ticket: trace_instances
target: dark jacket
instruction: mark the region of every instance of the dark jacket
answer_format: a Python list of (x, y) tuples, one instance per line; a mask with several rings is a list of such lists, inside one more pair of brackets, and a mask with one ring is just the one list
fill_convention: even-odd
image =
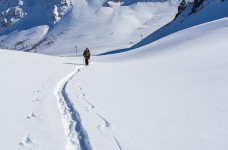
[(85, 58), (86, 59), (90, 59), (90, 51), (87, 49), (86, 49), (83, 54), (83, 55)]

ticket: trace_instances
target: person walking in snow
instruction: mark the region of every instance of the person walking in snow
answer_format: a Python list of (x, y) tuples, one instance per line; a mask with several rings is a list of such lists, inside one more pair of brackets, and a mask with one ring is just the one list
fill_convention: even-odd
[(83, 63), (85, 60), (85, 64), (86, 66), (89, 65), (90, 57), (90, 52), (88, 48), (86, 47), (85, 51), (83, 53), (83, 60), (84, 58)]

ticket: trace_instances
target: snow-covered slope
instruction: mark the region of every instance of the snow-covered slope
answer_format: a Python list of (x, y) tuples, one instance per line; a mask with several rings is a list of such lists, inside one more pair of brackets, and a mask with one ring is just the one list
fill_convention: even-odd
[[(129, 52), (113, 55), (108, 55), (96, 58), (102, 62), (110, 62), (108, 63), (96, 63), (78, 74), (78, 78), (74, 78), (69, 86), (69, 96), (71, 97), (85, 122), (84, 126), (90, 134), (90, 142), (100, 146), (96, 149), (112, 149), (108, 146), (113, 145), (114, 149), (118, 149), (113, 138), (117, 139), (118, 143), (122, 149), (135, 150), (141, 149), (146, 150), (156, 149), (163, 150), (193, 150), (200, 150), (204, 149), (211, 150), (226, 150), (228, 147), (226, 140), (228, 137), (227, 119), (228, 109), (227, 97), (228, 83), (228, 50), (227, 40), (228, 38), (228, 18), (223, 19), (204, 24), (175, 33), (146, 46)], [(74, 99), (78, 93), (83, 95), (77, 99)], [(79, 86), (81, 90), (76, 90)]]
[(0, 138), (1, 143), (0, 145), (0, 149), (15, 150), (51, 150), (49, 149), (63, 150), (67, 139), (64, 134), (65, 132), (62, 124), (61, 117), (62, 116), (57, 106), (57, 101), (54, 93), (54, 89), (58, 81), (74, 68), (74, 65), (66, 65), (72, 60), (61, 58), (57, 58), (34, 54), (14, 52), (15, 51), (0, 50), (0, 68), (1, 72), (0, 77), (0, 94), (1, 98), (0, 103), (0, 117), (1, 121), (0, 126), (1, 133)]
[[(54, 25), (58, 23), (72, 8), (72, 3), (68, 0), (43, 0), (39, 1), (35, 0), (1, 0), (0, 3), (0, 48), (18, 50), (28, 51), (32, 49), (36, 49), (41, 41), (46, 39), (46, 35), (50, 29), (52, 29)], [(11, 37), (16, 37), (13, 41)]]
[[(129, 49), (121, 50), (124, 51), (134, 49), (148, 44), (155, 41), (168, 35), (184, 29), (198, 25), (204, 23), (222, 18), (227, 17), (228, 17), (227, 9), (228, 7), (228, 1), (212, 0), (204, 0), (202, 4), (197, 7), (194, 13), (192, 13), (193, 3), (188, 3), (185, 9), (181, 12), (177, 18), (163, 27), (156, 31), (152, 33), (147, 37), (138, 43), (133, 46)], [(116, 52), (117, 51), (113, 51), (112, 53)]]
[[(0, 149), (9, 150), (53, 150), (123, 150), (149, 150), (153, 149), (162, 150), (227, 150), (228, 129), (227, 125), (228, 105), (227, 99), (228, 81), (228, 48), (227, 44), (228, 32), (227, 1), (205, 1), (192, 12), (193, 3), (189, 3), (186, 8), (180, 12), (175, 20), (171, 21), (175, 16), (180, 1), (160, 1), (146, 2), (142, 0), (122, 1), (115, 0), (107, 2), (102, 0), (92, 1), (78, 0), (66, 1), (48, 0), (42, 1), (26, 0), (10, 1), (0, 0), (2, 14), (0, 19), (13, 21), (1, 31), (0, 46), (11, 49), (29, 51), (52, 55), (75, 56), (75, 46), (77, 46), (77, 57), (56, 57), (0, 49), (0, 117), (1, 121), (0, 126)], [(87, 45), (94, 56), (103, 53), (103, 55), (91, 57), (92, 64), (86, 67), (82, 64), (81, 55), (82, 51)], [(59, 18), (61, 2), (67, 2), (64, 15)], [(52, 18), (50, 23), (50, 12)], [(131, 47), (126, 49), (120, 48)]]
[(25, 150), (32, 149), (48, 150), (53, 149), (59, 150), (84, 149), (114, 150), (118, 149), (135, 150), (141, 149), (146, 150), (156, 149), (163, 150), (179, 150), (188, 149), (200, 150), (204, 149), (211, 150), (224, 150), (228, 148), (227, 142), (228, 135), (227, 120), (228, 108), (227, 98), (228, 82), (228, 63), (227, 59), (228, 17), (187, 29), (170, 35), (138, 49), (121, 54), (100, 56), (92, 59), (100, 62), (94, 63), (87, 67), (83, 67), (79, 58), (73, 58), (53, 57), (27, 53), (1, 50), (0, 61), (0, 91), (1, 99), (0, 103), (1, 133), (0, 137), (1, 143), (0, 148), (10, 150), (21, 149)]
[[(133, 5), (127, 6), (120, 6), (120, 3), (116, 3), (112, 8), (106, 7), (101, 7), (101, 3), (86, 3), (74, 4), (73, 19), (70, 20), (68, 26), (69, 30), (64, 33), (63, 35), (58, 38), (56, 44), (49, 48), (44, 48), (40, 49), (40, 53), (64, 55), (65, 54), (75, 55), (75, 50), (74, 46), (78, 46), (79, 56), (85, 47), (89, 47), (94, 55), (103, 52), (109, 51), (115, 48), (123, 48), (127, 46), (130, 46), (139, 41), (144, 37), (161, 27), (173, 19), (177, 11), (177, 3), (170, 2), (144, 3), (138, 3)], [(64, 50), (61, 48), (64, 44)]]
[[(140, 40), (169, 22), (174, 18), (177, 11), (177, 6), (179, 5), (179, 1), (173, 1), (173, 0), (162, 2), (138, 2), (138, 0), (131, 1), (134, 3), (123, 6), (124, 2), (112, 2), (112, 7), (105, 7), (102, 5), (106, 2), (102, 0), (95, 1), (75, 0), (70, 1), (72, 5), (72, 9), (61, 19), (62, 20), (54, 25), (50, 24), (50, 9), (52, 10), (53, 5), (56, 4), (59, 9), (58, 1), (53, 0), (42, 9), (39, 7), (41, 2), (36, 1), (35, 9), (29, 7), (27, 11), (23, 10), (29, 14), (21, 21), (21, 24), (16, 24), (14, 28), (10, 29), (15, 32), (2, 32), (2, 36), (0, 36), (0, 46), (4, 48), (29, 51), (52, 55), (75, 55), (75, 46), (77, 46), (79, 55), (86, 46), (93, 50), (94, 55), (102, 52), (106, 52), (115, 49), (123, 48), (131, 46), (140, 41)], [(27, 33), (33, 33), (33, 29), (40, 28), (41, 24), (44, 31), (49, 31), (39, 37), (36, 33), (31, 36), (38, 36), (35, 41), (27, 40), (31, 38), (30, 34), (24, 34)], [(10, 40), (9, 35), (17, 37), (17, 40)], [(26, 3), (22, 6), (25, 7)], [(45, 33), (42, 30), (41, 33)], [(69, 5), (70, 9), (71, 5)]]
[[(3, 12), (1, 17), (4, 23), (4, 17), (8, 20), (13, 20), (12, 27), (4, 31), (0, 37), (0, 47), (8, 49), (29, 51), (52, 55), (69, 56), (80, 55), (86, 46), (92, 50), (93, 55), (102, 54), (110, 54), (122, 52), (134, 49), (148, 44), (175, 32), (206, 22), (222, 18), (227, 16), (226, 12), (228, 5), (228, 1), (212, 0), (202, 0), (202, 2), (193, 12), (194, 2), (188, 2), (184, 8), (180, 9), (176, 19), (174, 19), (180, 1), (159, 1), (145, 2), (140, 0), (124, 1), (108, 1), (111, 7), (105, 7), (106, 2), (102, 0), (94, 1), (77, 0), (59, 1), (54, 0), (48, 1), (21, 1), (9, 2), (1, 1), (3, 10), (8, 10)], [(9, 12), (20, 9), (26, 13), (19, 13), (22, 17), (16, 16)], [(11, 37), (16, 37), (13, 41)], [(7, 3), (10, 8), (7, 9)]]

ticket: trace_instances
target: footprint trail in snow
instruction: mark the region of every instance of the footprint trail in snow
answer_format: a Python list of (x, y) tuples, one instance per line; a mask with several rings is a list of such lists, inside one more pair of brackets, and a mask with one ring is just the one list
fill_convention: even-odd
[(19, 147), (20, 145), (19, 149), (24, 150), (39, 150), (40, 149), (38, 144), (31, 138), (30, 134), (29, 132), (22, 142), (19, 143)]
[[(73, 77), (77, 77), (76, 75), (78, 74), (83, 66), (78, 66), (80, 67), (75, 68), (73, 72), (72, 72), (66, 76), (61, 80), (60, 80), (55, 89), (55, 94), (61, 114), (62, 114), (62, 119), (65, 131), (65, 134), (68, 140), (65, 150), (71, 149), (90, 150), (92, 150), (93, 149), (89, 140), (88, 134), (87, 133), (82, 124), (79, 112), (75, 109), (74, 105), (71, 99), (70, 99), (66, 90), (66, 87)], [(110, 134), (111, 138), (112, 138), (114, 143), (116, 143), (118, 150), (123, 150), (122, 149), (116, 137), (112, 134), (110, 130), (112, 126), (110, 122), (101, 115), (100, 114), (96, 112), (95, 107), (88, 99), (87, 101), (86, 95), (83, 91), (82, 87), (78, 85), (78, 89), (79, 93), (76, 97), (77, 99), (82, 100), (89, 106), (86, 109), (86, 111), (94, 113), (103, 123), (103, 124), (98, 125), (98, 129), (101, 130), (107, 130)]]
[(75, 68), (75, 70), (62, 79), (57, 85), (55, 89), (55, 93), (62, 116), (63, 123), (64, 125), (65, 131), (66, 137), (67, 135), (68, 142), (66, 146), (66, 149), (73, 149), (88, 150), (92, 150), (89, 139), (87, 133), (83, 127), (82, 125), (80, 116), (76, 109), (75, 109), (73, 104), (69, 98), (66, 89), (66, 87), (69, 81), (79, 72), (80, 72), (80, 68), (82, 68), (82, 66)]

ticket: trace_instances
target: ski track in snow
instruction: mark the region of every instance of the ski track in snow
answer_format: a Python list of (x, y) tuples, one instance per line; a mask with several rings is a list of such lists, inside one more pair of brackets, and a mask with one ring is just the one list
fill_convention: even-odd
[(113, 136), (114, 141), (115, 141), (118, 146), (119, 150), (122, 150), (121, 146), (116, 138)]
[[(76, 96), (86, 102), (89, 106), (89, 108), (92, 108), (88, 110), (92, 110), (92, 112), (98, 116), (104, 123), (104, 125), (103, 126), (107, 128), (111, 128), (111, 123), (110, 123), (101, 115), (94, 110), (95, 108), (95, 107), (91, 102), (86, 99), (86, 94), (82, 91), (83, 89), (80, 85), (79, 88), (81, 94), (79, 94), (83, 97), (78, 96)], [(102, 126), (101, 124), (100, 126)]]
[(103, 117), (94, 111), (94, 113), (104, 121), (106, 129), (107, 128), (111, 127), (111, 124)]
[[(80, 94), (81, 92), (80, 96), (78, 94), (77, 98), (80, 98), (86, 102), (92, 110), (92, 112), (98, 116), (104, 123), (103, 125), (99, 125), (98, 128), (98, 129), (102, 129), (103, 126), (105, 129), (111, 129), (111, 123), (104, 118), (106, 117), (104, 117), (95, 111), (95, 107), (91, 102), (86, 99), (86, 95), (83, 91), (83, 88), (80, 86), (79, 85)], [(113, 139), (117, 146), (118, 146), (119, 150), (122, 150), (122, 148), (119, 142), (115, 136), (111, 134)], [(81, 95), (83, 97), (80, 97)]]
[(78, 66), (80, 67), (75, 68), (75, 70), (62, 79), (57, 85), (55, 89), (55, 94), (58, 101), (58, 104), (62, 115), (64, 127), (65, 129), (65, 133), (67, 136), (68, 142), (66, 146), (66, 149), (69, 150), (69, 149), (76, 150), (74, 149), (83, 150), (92, 150), (87, 133), (85, 130), (82, 125), (80, 116), (76, 109), (75, 109), (73, 104), (69, 98), (67, 93), (66, 91), (66, 87), (68, 83), (80, 70), (83, 66)]
[[(74, 149), (83, 150), (92, 150), (92, 147), (90, 143), (89, 138), (87, 133), (83, 127), (80, 116), (78, 112), (75, 108), (74, 105), (68, 96), (68, 94), (66, 90), (66, 87), (69, 82), (76, 74), (80, 72), (80, 69), (84, 66), (80, 66), (76, 68), (75, 67), (74, 71), (69, 74), (59, 81), (55, 89), (55, 95), (57, 99), (59, 108), (62, 115), (62, 118), (64, 127), (68, 142), (66, 146), (66, 150), (76, 150)], [(83, 90), (81, 86), (79, 86), (80, 96), (76, 97), (79, 98), (83, 100), (88, 104), (90, 109), (92, 109), (92, 112), (98, 116), (104, 123), (103, 125), (98, 125), (101, 126), (97, 129), (102, 129), (103, 126), (106, 129), (111, 129), (111, 123), (109, 122), (101, 115), (94, 110), (95, 106), (89, 101), (85, 98), (86, 94), (81, 91)], [(114, 141), (120, 150), (122, 150), (122, 149), (117, 139), (111, 134), (112, 137)]]

